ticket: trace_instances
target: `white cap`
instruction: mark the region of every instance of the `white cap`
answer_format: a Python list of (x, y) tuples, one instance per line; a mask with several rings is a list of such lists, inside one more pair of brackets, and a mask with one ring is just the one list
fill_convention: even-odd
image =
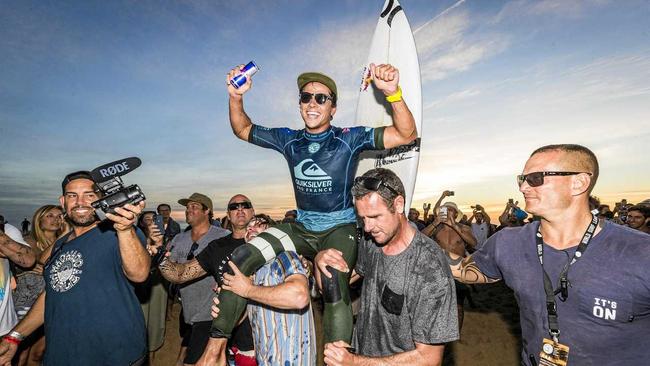
[(4, 230), (7, 235), (8, 236), (13, 240), (19, 243), (24, 245), (28, 245), (24, 240), (22, 235), (20, 231), (17, 228), (10, 224), (5, 224)]

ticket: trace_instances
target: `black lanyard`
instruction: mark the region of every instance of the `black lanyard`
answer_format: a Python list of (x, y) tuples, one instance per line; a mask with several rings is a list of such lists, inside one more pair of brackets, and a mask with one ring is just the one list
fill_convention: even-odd
[(545, 293), (546, 293), (546, 302), (549, 326), (549, 333), (555, 342), (558, 342), (558, 337), (560, 333), (558, 321), (557, 308), (555, 300), (555, 295), (560, 294), (560, 300), (566, 301), (568, 294), (568, 288), (569, 284), (568, 277), (568, 273), (569, 267), (579, 260), (585, 252), (598, 224), (598, 217), (592, 214), (592, 220), (585, 232), (571, 261), (567, 263), (560, 274), (559, 280), (560, 286), (557, 290), (554, 290), (550, 279), (543, 267), (543, 240), (541, 232), (541, 223), (537, 231), (536, 237), (538, 258), (542, 267)]

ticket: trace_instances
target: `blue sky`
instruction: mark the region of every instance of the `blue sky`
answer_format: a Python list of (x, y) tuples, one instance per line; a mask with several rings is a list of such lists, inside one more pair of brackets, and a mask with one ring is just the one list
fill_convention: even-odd
[[(261, 212), (277, 213), (294, 207), (287, 166), (280, 154), (241, 142), (232, 135), (228, 121), (225, 75), (232, 66), (254, 59), (261, 68), (244, 103), (253, 121), (269, 126), (302, 127), (297, 105), (295, 79), (302, 71), (318, 70), (332, 75), (339, 85), (340, 103), (334, 123), (343, 126), (353, 124), (359, 78), (382, 1), (110, 1), (57, 2), (1, 1), (0, 16), (0, 212), (16, 224), (40, 205), (55, 202), (60, 192), (60, 179), (71, 170), (88, 169), (126, 156), (138, 156), (144, 161), (141, 168), (125, 177), (126, 183), (138, 183), (147, 195), (150, 208), (163, 201), (172, 203), (196, 191), (210, 195), (219, 212), (234, 193), (248, 194)], [(581, 143), (593, 149), (600, 158), (602, 174), (594, 193), (610, 204), (624, 197), (633, 202), (650, 197), (647, 143), (650, 133), (650, 6), (648, 1), (430, 1), (401, 1), (414, 31), (422, 71), (424, 115), (421, 159), (413, 206), (436, 200), (442, 189), (453, 189), (462, 209), (478, 202), (498, 211), (509, 197), (519, 198), (514, 180), (531, 151), (545, 143)]]

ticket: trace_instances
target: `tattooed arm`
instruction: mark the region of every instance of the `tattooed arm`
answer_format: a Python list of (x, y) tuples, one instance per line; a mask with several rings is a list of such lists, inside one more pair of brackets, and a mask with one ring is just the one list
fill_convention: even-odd
[(497, 282), (499, 279), (490, 278), (482, 273), (471, 256), (464, 257), (464, 258), (453, 253), (445, 251), (449, 262), (452, 274), (455, 279), (466, 284), (479, 284)]
[(164, 278), (173, 283), (180, 284), (205, 276), (207, 273), (195, 258), (185, 263), (176, 263), (166, 258), (159, 266), (160, 271)]
[(35, 254), (31, 247), (19, 243), (13, 240), (3, 232), (0, 232), (0, 256), (8, 259), (17, 265), (24, 268), (29, 268), (33, 266), (36, 260)]

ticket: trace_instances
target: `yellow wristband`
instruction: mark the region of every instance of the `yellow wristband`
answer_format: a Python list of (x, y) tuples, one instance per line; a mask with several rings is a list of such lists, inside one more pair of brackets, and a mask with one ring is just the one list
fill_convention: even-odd
[(393, 94), (386, 97), (386, 100), (391, 103), (397, 102), (402, 100), (402, 90), (400, 86), (399, 85), (397, 91)]

